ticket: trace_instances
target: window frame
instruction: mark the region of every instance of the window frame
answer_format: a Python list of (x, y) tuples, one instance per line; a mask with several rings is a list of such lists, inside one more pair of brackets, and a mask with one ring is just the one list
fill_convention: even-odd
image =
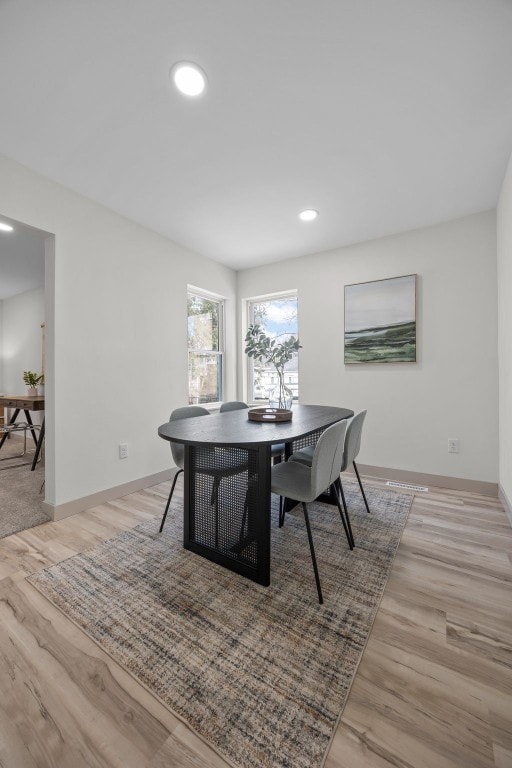
[[(206, 408), (214, 408), (219, 406), (223, 399), (225, 387), (225, 319), (226, 315), (225, 308), (226, 299), (222, 296), (201, 288), (191, 285), (187, 285), (187, 313), (186, 317), (187, 321), (187, 403), (200, 405)], [(188, 303), (191, 296), (216, 303), (219, 307), (218, 318), (218, 350), (204, 349), (191, 349), (189, 345), (188, 323), (189, 319)], [(220, 378), (219, 382), (220, 388), (220, 399), (214, 401), (191, 403), (190, 376), (190, 358), (191, 354), (199, 355), (217, 355), (220, 360)]]
[[(295, 297), (297, 305), (297, 325), (296, 338), (299, 338), (299, 298), (297, 289), (292, 289), (280, 292), (249, 297), (245, 299), (245, 325), (244, 338), (245, 332), (249, 326), (254, 323), (254, 313), (252, 308), (254, 304)], [(254, 397), (254, 360), (243, 353), (247, 363), (243, 367), (245, 380), (244, 385), (246, 401), (252, 405), (259, 405), (267, 399), (263, 398), (256, 400)], [(294, 398), (294, 402), (299, 402), (300, 393), (298, 380), (297, 383), (297, 399)]]

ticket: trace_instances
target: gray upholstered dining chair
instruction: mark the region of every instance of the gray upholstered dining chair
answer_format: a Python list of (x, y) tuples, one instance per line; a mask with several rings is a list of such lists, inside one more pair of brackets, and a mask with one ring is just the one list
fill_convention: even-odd
[[(339, 472), (343, 454), (343, 440), (347, 423), (343, 420), (336, 423), (325, 430), (320, 437), (314, 449), (312, 461), (310, 466), (298, 461), (290, 461), (273, 466), (271, 470), (271, 490), (280, 496), (282, 501), (283, 497), (290, 498), (302, 503), (318, 595), (319, 603), (323, 604), (323, 598), (309, 519), (307, 504), (311, 502), (327, 489), (334, 485)], [(350, 548), (352, 549), (352, 545), (336, 486), (335, 497)]]
[[(212, 448), (207, 453), (201, 462), (196, 468), (196, 473), (207, 475), (213, 478), (213, 485), (211, 497), (211, 505), (215, 507), (215, 524), (216, 540), (218, 535), (218, 495), (220, 483), (223, 478), (242, 473), (247, 470), (246, 463), (241, 461), (227, 460), (224, 448)], [(184, 471), (185, 450), (183, 444), (170, 442), (171, 450), (174, 463), (179, 468), (174, 477), (160, 527), (159, 532), (162, 532), (168, 512), (178, 476)], [(200, 406), (185, 406), (173, 410), (168, 421), (184, 419), (198, 416), (211, 415), (208, 410)]]
[[(247, 409), (249, 408), (248, 404), (242, 401), (226, 401), (221, 404), (220, 408), (220, 412), (227, 412), (237, 410)], [(271, 456), (274, 464), (280, 462), (285, 451), (285, 443), (280, 443), (271, 446)]]
[(237, 410), (248, 409), (248, 405), (242, 401), (235, 400), (233, 401), (227, 401), (222, 403), (220, 407), (220, 412), (227, 412)]
[[(350, 421), (345, 435), (343, 457), (340, 473), (345, 472), (352, 464), (354, 468), (365, 505), (367, 513), (371, 513), (369, 507), (357, 466), (355, 460), (360, 450), (362, 430), (367, 411), (363, 410), (354, 416)], [(314, 446), (309, 446), (292, 454), (290, 460), (301, 462), (307, 465), (311, 465), (314, 450)], [(342, 497), (343, 502), (346, 512), (346, 504), (341, 481), (339, 481), (340, 492)]]
[[(178, 476), (184, 471), (184, 445), (171, 442), (170, 445), (172, 457), (175, 464), (179, 469), (175, 474), (161, 523), (159, 532), (162, 532), (165, 522), (175, 487)], [(200, 406), (185, 406), (173, 410), (168, 421), (173, 421), (197, 416), (210, 415), (208, 410)]]

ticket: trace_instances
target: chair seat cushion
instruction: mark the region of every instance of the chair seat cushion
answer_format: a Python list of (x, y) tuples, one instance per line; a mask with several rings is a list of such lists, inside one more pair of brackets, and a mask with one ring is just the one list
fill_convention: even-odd
[(312, 491), (311, 474), (311, 469), (300, 462), (289, 462), (273, 465), (271, 472), (271, 489), (273, 493), (298, 501), (311, 502), (317, 495)]

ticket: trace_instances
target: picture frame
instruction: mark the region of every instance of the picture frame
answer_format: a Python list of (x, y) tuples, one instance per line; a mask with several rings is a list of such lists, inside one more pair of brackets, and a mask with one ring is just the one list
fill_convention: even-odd
[(344, 364), (416, 362), (416, 343), (417, 329), (416, 306), (417, 274), (406, 275), (344, 286)]

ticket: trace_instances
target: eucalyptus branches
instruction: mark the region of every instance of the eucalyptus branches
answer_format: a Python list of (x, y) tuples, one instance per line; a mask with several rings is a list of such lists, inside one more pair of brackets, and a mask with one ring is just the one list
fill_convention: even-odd
[(297, 353), (301, 346), (298, 339), (294, 336), (289, 336), (282, 341), (267, 335), (262, 326), (254, 324), (249, 326), (245, 338), (245, 353), (256, 361), (272, 364), (275, 368), (279, 379), (279, 397), (280, 407), (284, 407), (284, 392), (285, 388), (284, 379), (284, 370), (285, 364), (291, 360)]

